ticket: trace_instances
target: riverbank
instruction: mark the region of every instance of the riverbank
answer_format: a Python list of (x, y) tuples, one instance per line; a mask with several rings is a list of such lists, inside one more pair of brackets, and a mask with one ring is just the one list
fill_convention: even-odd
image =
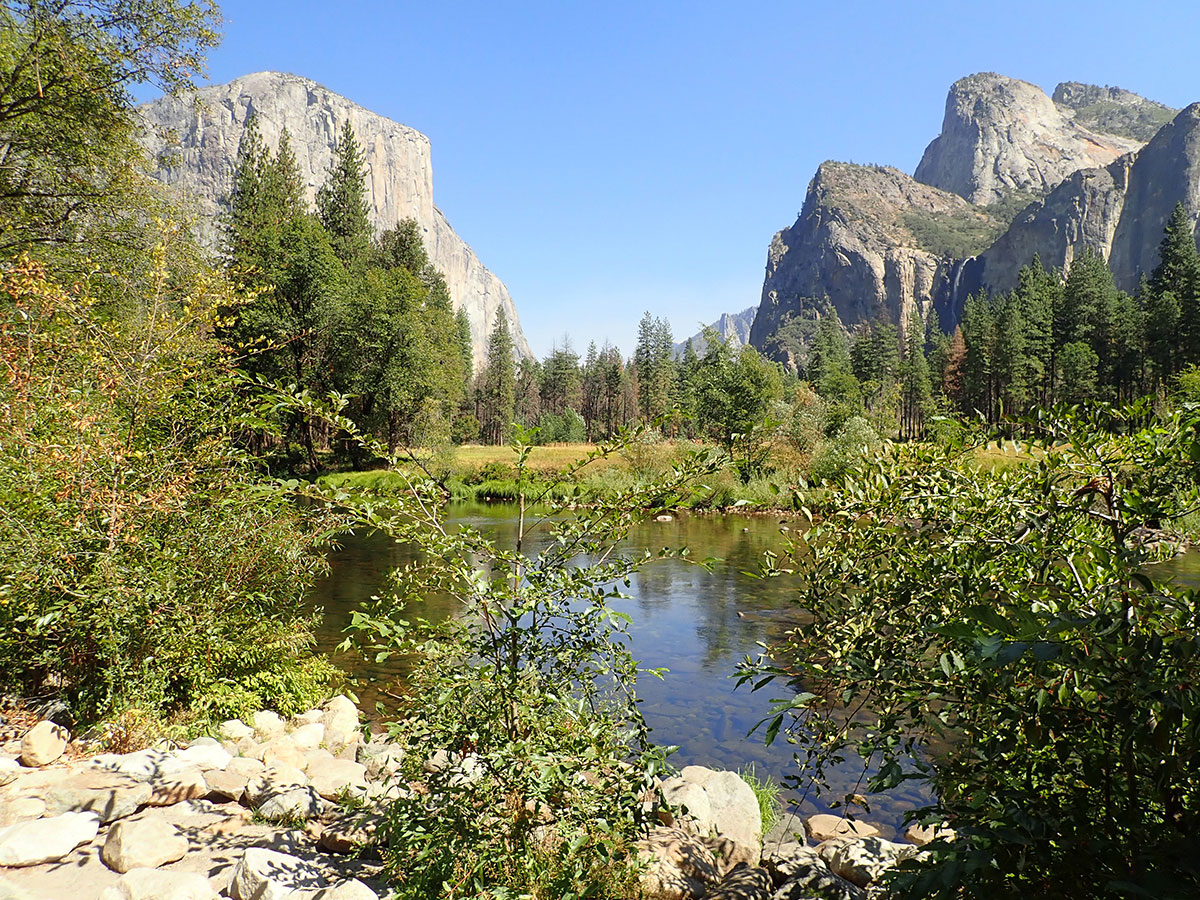
[[(527, 503), (584, 506), (626, 495), (641, 486), (659, 482), (685, 454), (713, 449), (694, 442), (660, 442), (580, 464), (596, 447), (587, 443), (533, 447), (520, 481), (511, 448), (467, 445), (455, 448), (452, 456), (427, 463), (430, 473), (442, 484), (449, 502), (517, 502), (523, 493)], [(804, 458), (790, 451), (778, 453), (760, 475), (744, 482), (731, 465), (726, 465), (670, 502), (668, 508), (721, 512), (735, 509), (790, 512), (800, 509), (797, 494), (807, 470)], [(380, 469), (329, 473), (318, 478), (320, 484), (386, 496), (409, 490), (409, 477), (425, 476), (414, 462), (399, 470)]]
[[(397, 797), (431, 788), (398, 776), (406, 750), (380, 734), (363, 733), (358, 709), (347, 697), (339, 697), (287, 721), (269, 711), (221, 724), (217, 734), (177, 746), (166, 744), (124, 754), (82, 755), (66, 730), (46, 720), (0, 746), (0, 896), (8, 900), (194, 900), (282, 898), (293, 900), (375, 900), (392, 895), (385, 867), (386, 852), (376, 841), (386, 830), (387, 806)], [(635, 846), (641, 895), (678, 900), (730, 897), (765, 900), (779, 890), (821, 886), (824, 895), (856, 900), (890, 865), (916, 855), (933, 834), (911, 828), (905, 845), (881, 840), (875, 827), (835, 816), (785, 817), (765, 836), (760, 799), (738, 774), (689, 765), (677, 775), (649, 781), (641, 800), (646, 823)], [(470, 753), (441, 752), (424, 761), (430, 785), (442, 771), (460, 782), (486, 782), (489, 776)], [(538, 811), (548, 841), (560, 810)]]

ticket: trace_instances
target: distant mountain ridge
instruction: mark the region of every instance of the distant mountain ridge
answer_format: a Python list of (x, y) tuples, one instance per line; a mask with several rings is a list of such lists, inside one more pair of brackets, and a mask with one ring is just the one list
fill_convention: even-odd
[(699, 356), (704, 356), (708, 346), (704, 335), (709, 327), (724, 339), (731, 348), (736, 349), (748, 344), (750, 332), (758, 307), (752, 306), (735, 314), (726, 313), (710, 325), (683, 341), (674, 344), (674, 356), (679, 359), (684, 354), (687, 342), (692, 341), (693, 351)]
[(146, 126), (145, 143), (157, 165), (156, 177), (193, 195), (214, 224), (218, 213), (227, 208), (241, 137), (247, 117), (254, 112), (267, 145), (274, 151), (284, 126), (288, 129), (310, 203), (326, 175), (337, 136), (345, 122), (350, 122), (362, 147), (368, 171), (367, 190), (371, 222), (380, 231), (410, 216), (420, 225), (431, 261), (445, 276), (454, 307), (467, 309), (477, 372), (485, 359), (487, 341), (501, 308), (507, 316), (518, 353), (532, 356), (511, 297), (503, 282), (484, 266), (434, 203), (430, 140), (423, 133), (374, 113), (308, 79), (285, 73), (261, 72), (173, 97), (163, 97), (139, 107)]
[(913, 177), (889, 167), (823, 162), (810, 184), (800, 217), (771, 239), (761, 299), (749, 343), (776, 359), (795, 366), (800, 348), (789, 335), (788, 322), (831, 306), (849, 328), (880, 315), (904, 327), (910, 316), (936, 312), (943, 327), (953, 329), (967, 295), (980, 289), (1007, 290), (1015, 285), (1018, 271), (1038, 254), (1047, 266), (1065, 267), (1087, 247), (1105, 255), (1122, 289), (1131, 290), (1154, 268), (1164, 225), (1174, 205), (1181, 201), (1194, 219), (1200, 214), (1200, 104), (1178, 111), (1121, 89), (1065, 82), (1049, 97), (1035, 85), (990, 72), (959, 79), (950, 89), (941, 134), (928, 146)]

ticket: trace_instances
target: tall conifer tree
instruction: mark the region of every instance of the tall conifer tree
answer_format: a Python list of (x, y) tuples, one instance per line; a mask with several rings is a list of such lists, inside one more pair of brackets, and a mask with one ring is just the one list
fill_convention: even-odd
[(352, 126), (347, 122), (339, 135), (327, 179), (316, 194), (318, 217), (328, 233), (336, 255), (346, 266), (351, 267), (364, 259), (370, 246), (371, 234), (366, 196), (366, 169), (363, 156)]

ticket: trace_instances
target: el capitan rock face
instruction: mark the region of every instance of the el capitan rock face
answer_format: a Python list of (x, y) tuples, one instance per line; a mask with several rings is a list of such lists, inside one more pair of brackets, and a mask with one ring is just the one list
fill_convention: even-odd
[[(978, 290), (1005, 291), (1015, 287), (1020, 268), (1039, 255), (1047, 267), (1065, 268), (1087, 248), (1108, 258), (1119, 287), (1130, 292), (1157, 264), (1163, 226), (1178, 201), (1195, 217), (1200, 213), (1200, 103), (1179, 112), (1126, 91), (1067, 82), (1057, 87), (1054, 101), (1034, 85), (989, 73), (961, 79), (950, 90), (943, 132), (928, 148), (913, 178), (892, 168), (824, 162), (812, 181), (799, 219), (771, 240), (761, 301), (750, 343), (780, 361), (797, 361), (775, 336), (790, 319), (831, 306), (849, 328), (880, 315), (902, 326), (914, 310), (925, 316), (934, 309), (943, 328), (954, 328), (967, 295)], [(1139, 138), (1153, 131), (1153, 137), (1143, 146)]]
[(349, 121), (363, 149), (367, 170), (368, 205), (373, 225), (380, 231), (410, 216), (420, 225), (431, 261), (445, 275), (454, 307), (468, 310), (477, 371), (483, 362), (487, 340), (500, 308), (505, 310), (519, 354), (532, 355), (520, 325), (516, 309), (504, 283), (481, 263), (471, 248), (455, 233), (443, 213), (434, 205), (430, 141), (420, 132), (374, 113), (306, 78), (266, 71), (174, 97), (163, 97), (140, 108), (148, 127), (145, 142), (157, 165), (156, 178), (195, 195), (204, 213), (212, 217), (225, 209), (231, 191), (239, 144), (248, 115), (255, 113), (267, 147), (276, 148), (281, 131), (287, 127), (310, 203), (326, 175), (339, 131)]

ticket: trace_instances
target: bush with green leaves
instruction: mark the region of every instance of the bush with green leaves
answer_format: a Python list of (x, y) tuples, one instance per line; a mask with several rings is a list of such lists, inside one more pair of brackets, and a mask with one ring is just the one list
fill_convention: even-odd
[(817, 446), (812, 456), (809, 467), (810, 476), (814, 482), (835, 481), (861, 461), (874, 455), (883, 445), (882, 439), (862, 416), (854, 416), (846, 421), (838, 432)]
[[(641, 799), (662, 759), (649, 743), (635, 693), (639, 670), (626, 642), (629, 617), (618, 608), (630, 575), (656, 555), (621, 552), (622, 541), (647, 510), (678, 505), (690, 484), (715, 470), (722, 459), (712, 452), (694, 451), (657, 479), (640, 479), (616, 494), (596, 497), (590, 505), (550, 514), (546, 505), (564, 488), (574, 500), (582, 500), (581, 471), (645, 439), (637, 432), (593, 451), (554, 480), (529, 473), (529, 443), (514, 445), (519, 521), (515, 546), (503, 547), (471, 527), (450, 528), (443, 519), (443, 489), (397, 465), (396, 474), (409, 480), (408, 489), (383, 501), (349, 490), (315, 490), (314, 498), (347, 509), (352, 519), (421, 550), (414, 561), (392, 573), (390, 591), (353, 612), (348, 642), (379, 661), (400, 653), (416, 661), (403, 702), (393, 713), (392, 736), (407, 749), (402, 777), (413, 788), (393, 804), (383, 831), (387, 866), (402, 897), (627, 897), (637, 888), (631, 850), (644, 814)], [(303, 397), (293, 397), (299, 413), (319, 417), (386, 459), (386, 448), (357, 433), (352, 422)], [(434, 594), (457, 601), (458, 612), (443, 622), (421, 621), (422, 602)]]
[(303, 594), (325, 563), (313, 550), (325, 525), (294, 505), (278, 486), (261, 478), (233, 438), (248, 424), (251, 410), (235, 401), (231, 369), (208, 336), (216, 307), (232, 300), (222, 275), (204, 267), (187, 270), (181, 232), (166, 226), (159, 249), (124, 273), (129, 289), (102, 303), (87, 281), (65, 289), (39, 264), (24, 256), (0, 269), (0, 505), (0, 689), (25, 697), (58, 696), (82, 719), (111, 718), (135, 707), (147, 714), (226, 717), (270, 706), (286, 714), (305, 709), (328, 694), (335, 671), (323, 658), (311, 656), (312, 634)]
[(900, 871), (892, 888), (912, 897), (1195, 897), (1200, 891), (1200, 862), (1194, 850), (1200, 823), (1200, 597), (1159, 578), (1153, 565), (1168, 553), (1152, 539), (1196, 503), (1200, 455), (1200, 413), (1193, 407), (1145, 428), (1148, 403), (1132, 409), (1046, 415), (1031, 426), (1041, 436), (1023, 464), (981, 473), (966, 450), (910, 444), (863, 461), (825, 501), (830, 514), (766, 568), (801, 573), (802, 625), (741, 674), (759, 686), (778, 677), (803, 686), (766, 722), (768, 739), (784, 729), (806, 745), (800, 778), (820, 779), (828, 761), (857, 750), (877, 791), (911, 779), (921, 780), (934, 796), (921, 821), (952, 824), (958, 837), (933, 844), (931, 856)]

